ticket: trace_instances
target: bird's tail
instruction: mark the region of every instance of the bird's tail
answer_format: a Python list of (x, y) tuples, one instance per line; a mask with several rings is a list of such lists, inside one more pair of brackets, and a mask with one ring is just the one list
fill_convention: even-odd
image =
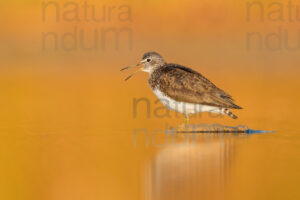
[(238, 117), (232, 113), (229, 109), (225, 108), (223, 109), (223, 113), (229, 116), (234, 119), (237, 119)]

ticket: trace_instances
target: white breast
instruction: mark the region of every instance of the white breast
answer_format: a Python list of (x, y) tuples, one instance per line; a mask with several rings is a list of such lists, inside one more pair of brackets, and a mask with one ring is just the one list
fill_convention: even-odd
[(158, 89), (156, 89), (153, 91), (160, 101), (169, 109), (174, 110), (177, 112), (179, 112), (185, 114), (193, 114), (201, 112), (207, 112), (218, 113), (222, 113), (220, 108), (216, 107), (198, 104), (194, 104), (190, 103), (182, 102), (175, 101), (175, 100), (167, 96)]

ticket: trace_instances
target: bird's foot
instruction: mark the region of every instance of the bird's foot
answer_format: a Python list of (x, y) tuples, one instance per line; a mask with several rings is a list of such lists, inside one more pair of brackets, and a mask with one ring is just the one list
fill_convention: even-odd
[(187, 132), (191, 130), (192, 128), (193, 130), (193, 125), (188, 124), (184, 123), (185, 124), (181, 124), (177, 127), (176, 128), (176, 132)]
[(185, 124), (181, 124), (177, 127), (175, 129), (177, 133), (190, 133), (196, 131), (197, 131), (197, 124), (189, 124), (183, 123)]
[(177, 128), (176, 126), (176, 131), (178, 132), (185, 131), (187, 127), (187, 124), (186, 123), (182, 123), (184, 124), (180, 124)]

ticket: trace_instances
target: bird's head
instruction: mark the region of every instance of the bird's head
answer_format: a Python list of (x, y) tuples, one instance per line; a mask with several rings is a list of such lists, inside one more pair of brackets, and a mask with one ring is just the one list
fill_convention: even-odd
[(140, 69), (145, 72), (151, 73), (156, 69), (161, 66), (165, 65), (165, 62), (161, 55), (155, 52), (148, 52), (144, 54), (141, 61), (139, 62), (144, 66)]

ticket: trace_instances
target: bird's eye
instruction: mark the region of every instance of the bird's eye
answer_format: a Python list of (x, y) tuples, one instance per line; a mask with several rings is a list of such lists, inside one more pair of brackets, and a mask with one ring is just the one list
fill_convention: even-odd
[(147, 62), (150, 62), (152, 60), (149, 58), (148, 57)]

